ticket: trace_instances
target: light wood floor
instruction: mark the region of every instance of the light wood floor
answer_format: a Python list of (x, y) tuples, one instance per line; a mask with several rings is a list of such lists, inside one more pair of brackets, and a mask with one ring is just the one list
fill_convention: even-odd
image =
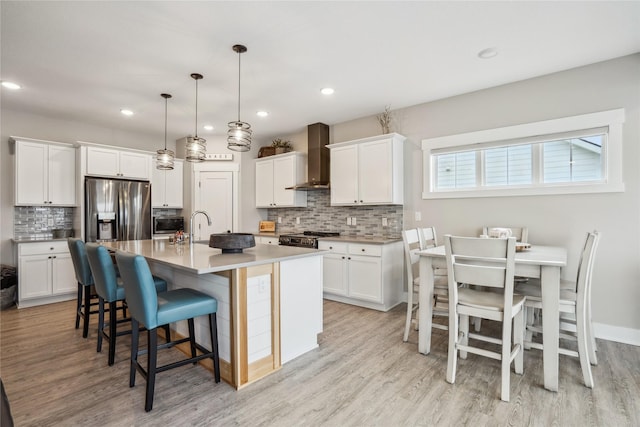
[(74, 329), (74, 301), (20, 310), (13, 308), (1, 312), (0, 373), (10, 400), (16, 426), (162, 425), (253, 426), (345, 426), (483, 425), (640, 426), (640, 348), (599, 340), (599, 364), (594, 370), (595, 390), (584, 388), (578, 359), (561, 357), (559, 393), (548, 392), (542, 388), (542, 353), (533, 349), (525, 353), (525, 375), (511, 375), (511, 403), (499, 400), (500, 371), (499, 362), (472, 355), (460, 362), (456, 385), (445, 383), (447, 333), (434, 330), (431, 356), (417, 353), (417, 332), (412, 332), (409, 343), (401, 342), (405, 305), (400, 305), (386, 314), (325, 300), (324, 309), (324, 328), (319, 348), (285, 365), (281, 370), (243, 390), (236, 391), (225, 383), (215, 384), (210, 372), (200, 366), (191, 365), (158, 374), (153, 412), (144, 413), (144, 380), (139, 377), (135, 388), (128, 388), (128, 337), (119, 337), (115, 366), (107, 366), (106, 347), (101, 355), (95, 352), (96, 332), (93, 327), (88, 339), (82, 339), (80, 330)]

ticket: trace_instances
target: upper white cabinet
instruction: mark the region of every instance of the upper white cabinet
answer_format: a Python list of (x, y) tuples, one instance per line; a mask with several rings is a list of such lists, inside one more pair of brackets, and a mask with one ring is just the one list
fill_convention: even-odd
[(87, 175), (93, 175), (146, 180), (151, 180), (151, 171), (152, 157), (150, 154), (118, 150), (108, 148), (88, 146), (87, 149)]
[(305, 191), (286, 190), (285, 188), (304, 182), (306, 163), (304, 155), (296, 152), (291, 152), (257, 160), (255, 169), (256, 189), (256, 208), (296, 207), (307, 207), (307, 196)]
[(16, 156), (15, 205), (76, 206), (76, 148), (72, 145), (22, 139), (15, 139), (16, 147)]
[(403, 204), (404, 181), (403, 172), (403, 144), (406, 138), (396, 133), (327, 145), (331, 152), (331, 163), (330, 167), (331, 181), (331, 205), (398, 205)]
[(152, 170), (152, 191), (151, 195), (152, 199), (152, 207), (157, 208), (183, 208), (183, 169), (184, 165), (182, 160), (175, 159), (174, 164), (174, 170), (158, 170), (155, 166)]

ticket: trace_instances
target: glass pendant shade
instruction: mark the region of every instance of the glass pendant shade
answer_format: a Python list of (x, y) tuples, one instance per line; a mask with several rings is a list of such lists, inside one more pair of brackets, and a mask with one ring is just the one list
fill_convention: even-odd
[(164, 142), (164, 149), (157, 150), (156, 161), (156, 168), (160, 170), (174, 170), (174, 161), (175, 155), (173, 151), (167, 149), (167, 100), (173, 96), (164, 93), (160, 95), (165, 99), (165, 119)]
[(201, 162), (205, 160), (206, 154), (206, 140), (202, 138), (197, 137), (187, 137), (186, 148), (186, 153), (185, 157), (187, 161), (192, 162)]
[(198, 137), (197, 132), (198, 127), (197, 122), (198, 96), (198, 81), (204, 77), (200, 74), (194, 73), (190, 75), (196, 82), (196, 107), (195, 130), (195, 136), (191, 137), (192, 136), (187, 137), (185, 159), (190, 162), (201, 162), (205, 160), (206, 154), (206, 139)]
[(241, 54), (247, 51), (246, 47), (242, 45), (235, 45), (231, 48), (238, 54), (238, 119), (228, 123), (229, 130), (227, 139), (228, 143), (228, 149), (234, 151), (249, 151), (251, 147), (251, 138), (252, 132), (250, 124), (240, 121), (240, 73), (241, 67), (240, 58)]
[(249, 151), (251, 147), (251, 139), (252, 131), (249, 123), (238, 121), (228, 122), (229, 131), (228, 129), (228, 149), (235, 151)]

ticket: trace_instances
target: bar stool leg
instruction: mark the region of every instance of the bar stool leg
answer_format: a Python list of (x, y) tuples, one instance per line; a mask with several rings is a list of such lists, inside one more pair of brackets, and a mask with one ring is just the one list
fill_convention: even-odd
[(90, 316), (91, 306), (91, 294), (90, 290), (87, 285), (84, 290), (84, 300), (83, 315), (84, 319), (83, 328), (83, 338), (87, 338), (88, 334)]
[[(196, 357), (196, 348), (195, 335), (194, 320), (195, 319), (191, 318), (187, 320), (189, 321), (188, 322), (189, 338), (191, 351), (191, 356), (192, 358)], [(194, 366), (198, 362), (193, 362)]]
[(210, 331), (210, 335), (213, 355), (212, 360), (213, 358), (214, 372), (215, 382), (218, 383), (220, 382), (220, 375), (219, 356), (218, 351), (217, 328), (217, 318), (216, 313), (209, 314)]
[(129, 383), (130, 387), (134, 387), (137, 367), (137, 363), (139, 340), (139, 322), (133, 318), (131, 320), (131, 346), (130, 369), (130, 381)]
[(98, 323), (98, 327), (97, 348), (97, 352), (101, 352), (102, 348), (103, 335), (104, 321), (104, 300), (101, 298), (99, 298), (99, 302)]
[(148, 348), (147, 371), (146, 398), (145, 396), (145, 411), (148, 412), (152, 410), (154, 394), (156, 369), (157, 355), (157, 328), (148, 330)]
[(82, 284), (78, 282), (78, 290), (77, 301), (76, 316), (75, 329), (79, 328), (80, 319), (80, 315), (82, 306), (83, 292), (83, 286)]
[(109, 348), (108, 365), (111, 366), (114, 364), (115, 358), (116, 336), (117, 334), (117, 301), (109, 302), (109, 335), (108, 340)]

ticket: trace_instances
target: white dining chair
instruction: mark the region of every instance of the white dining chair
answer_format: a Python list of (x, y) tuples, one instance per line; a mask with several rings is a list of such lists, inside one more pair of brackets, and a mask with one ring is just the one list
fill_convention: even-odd
[[(524, 333), (523, 308), (526, 297), (514, 294), (515, 247), (516, 239), (512, 237), (507, 239), (490, 239), (463, 237), (445, 235), (445, 246), (448, 271), (449, 295), (449, 344), (446, 380), (453, 385), (456, 375), (458, 352), (461, 358), (465, 358), (468, 352), (501, 361), (501, 400), (510, 401), (510, 368), (513, 361), (516, 374), (523, 374), (523, 337)], [(493, 320), (502, 323), (502, 339), (474, 334), (469, 334), (469, 316)], [(499, 345), (501, 351), (494, 351), (469, 345), (469, 338)], [(462, 283), (491, 289), (495, 292), (485, 292), (481, 290), (457, 286)], [(511, 338), (513, 331), (513, 345)]]
[[(434, 228), (428, 228), (426, 234), (427, 240), (424, 239), (422, 229), (409, 229), (403, 231), (403, 239), (406, 269), (407, 287), (407, 309), (403, 341), (407, 343), (412, 324), (414, 324), (416, 329), (418, 324), (417, 319), (419, 283), (418, 266), (420, 257), (418, 251), (437, 245)], [(441, 275), (436, 275), (434, 279), (434, 307), (433, 312), (434, 316), (447, 316), (446, 295), (447, 290), (446, 271), (444, 277)], [(437, 328), (446, 329), (446, 325), (441, 325), (434, 322), (432, 327)]]
[[(561, 314), (560, 339), (577, 341), (577, 351), (563, 347), (559, 348), (559, 353), (579, 358), (585, 386), (591, 388), (595, 387), (590, 365), (597, 365), (597, 360), (595, 342), (591, 317), (591, 280), (596, 251), (600, 237), (600, 233), (596, 231), (588, 233), (580, 257), (576, 281), (561, 280), (559, 308)], [(542, 309), (541, 287), (539, 279), (532, 279), (528, 283), (516, 286), (516, 292), (527, 296), (524, 310)], [(526, 348), (544, 349), (544, 343), (532, 342), (532, 332), (542, 334), (542, 328), (540, 324), (530, 322), (530, 316), (527, 316), (525, 343)]]

